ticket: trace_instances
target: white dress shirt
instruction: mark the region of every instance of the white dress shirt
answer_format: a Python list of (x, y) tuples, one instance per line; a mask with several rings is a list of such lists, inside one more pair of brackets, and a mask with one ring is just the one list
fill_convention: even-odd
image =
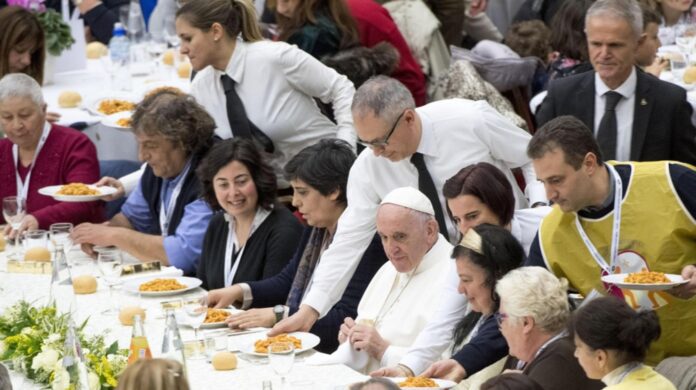
[[(635, 95), (637, 78), (635, 66), (628, 78), (617, 88), (612, 90), (624, 96), (619, 101), (615, 109), (617, 124), (617, 146), (615, 158), (616, 161), (629, 161), (630, 157), (635, 103)], [(597, 73), (595, 73), (595, 100), (594, 133), (596, 138), (600, 124), (605, 112), (606, 93), (612, 91), (601, 79)]]
[[(347, 79), (302, 50), (283, 42), (262, 41), (249, 43), (237, 39), (235, 48), (224, 73), (209, 66), (196, 75), (191, 86), (191, 93), (214, 119), (217, 126), (216, 134), (225, 140), (232, 136), (227, 113), (225, 93), (219, 78), (225, 73), (236, 82), (236, 91), (244, 105), (248, 118), (273, 141), (275, 148), (271, 163), (280, 178), (286, 162), (304, 148), (323, 138), (341, 138), (354, 147), (357, 139), (353, 126), (352, 116), (350, 108), (354, 92), (353, 84)], [(325, 103), (332, 103), (336, 125), (320, 112), (314, 97)]]
[(406, 352), (430, 318), (440, 299), (440, 290), (431, 287), (442, 285), (454, 262), (450, 257), (453, 248), (440, 233), (436, 242), (426, 254), (417, 268), (409, 273), (399, 273), (390, 262), (385, 263), (375, 275), (367, 287), (358, 307), (356, 322), (365, 319), (374, 321), (374, 325), (382, 338), (390, 344), (380, 361), (370, 358), (364, 369), (369, 372), (383, 366), (395, 365)]
[[(452, 261), (444, 283), (441, 288), (442, 297), (439, 306), (426, 326), (399, 363), (411, 369), (415, 375), (419, 375), (431, 364), (440, 358), (452, 342), (453, 332), (456, 325), (466, 314), (468, 301), (464, 295), (458, 292), (459, 279), (454, 261)], [(540, 225), (541, 221), (552, 209), (551, 207), (539, 207), (531, 209), (516, 210), (511, 223), (511, 234), (518, 239), (527, 254)]]
[[(438, 101), (416, 109), (422, 123), (422, 135), (417, 151), (423, 154), (425, 163), (439, 193), (442, 209), (445, 210), (445, 200), (441, 192), (445, 181), (468, 165), (482, 161), (491, 163), (502, 170), (516, 189), (518, 207), (527, 204), (509, 169), (522, 166), (528, 188), (540, 187), (525, 149), (531, 137), (529, 133), (516, 127), (484, 101), (473, 101), (461, 99), (451, 99)], [(339, 219), (336, 233), (332, 246), (323, 253), (322, 259), (315, 270), (313, 282), (302, 303), (313, 307), (322, 317), (338, 301), (352, 276), (363, 253), (371, 241), (376, 230), (375, 220), (378, 207), (383, 197), (393, 189), (405, 186), (418, 187), (418, 173), (408, 158), (394, 163), (384, 157), (377, 157), (367, 148), (359, 155), (350, 172), (347, 189), (348, 207)], [(456, 238), (456, 228), (450, 219), (446, 219), (449, 237)], [(532, 198), (532, 202), (545, 201), (543, 197)]]

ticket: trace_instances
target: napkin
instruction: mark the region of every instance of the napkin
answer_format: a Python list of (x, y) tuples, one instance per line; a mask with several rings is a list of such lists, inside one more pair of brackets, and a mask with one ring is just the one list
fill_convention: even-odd
[(369, 356), (366, 351), (358, 351), (348, 342), (343, 342), (335, 352), (329, 355), (321, 354), (315, 354), (306, 359), (306, 364), (313, 365), (344, 364), (357, 371), (361, 371), (365, 369), (369, 360)]

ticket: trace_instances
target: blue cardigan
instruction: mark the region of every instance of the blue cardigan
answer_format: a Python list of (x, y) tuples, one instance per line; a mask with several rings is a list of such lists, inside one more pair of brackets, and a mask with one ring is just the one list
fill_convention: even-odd
[[(379, 236), (376, 235), (364, 253), (358, 266), (340, 300), (330, 310), (327, 315), (318, 320), (311, 329), (310, 332), (320, 337), (321, 341), (316, 348), (319, 352), (332, 353), (338, 346), (337, 336), (340, 326), (346, 317), (356, 318), (357, 314), (357, 306), (365, 290), (375, 273), (387, 260)], [(300, 243), (292, 259), (280, 273), (272, 277), (249, 283), (253, 296), (252, 307), (270, 307), (280, 304), (285, 304), (288, 296), (303, 253), (312, 231), (313, 227), (307, 227), (303, 233)], [(290, 307), (290, 315), (297, 311), (299, 307)]]

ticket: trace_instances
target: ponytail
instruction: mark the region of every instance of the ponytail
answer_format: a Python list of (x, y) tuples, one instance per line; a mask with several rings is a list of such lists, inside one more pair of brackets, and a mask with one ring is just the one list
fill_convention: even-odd
[(231, 0), (233, 6), (239, 15), (240, 23), (240, 32), (244, 41), (249, 42), (263, 41), (263, 37), (257, 21), (256, 10), (249, 0)]

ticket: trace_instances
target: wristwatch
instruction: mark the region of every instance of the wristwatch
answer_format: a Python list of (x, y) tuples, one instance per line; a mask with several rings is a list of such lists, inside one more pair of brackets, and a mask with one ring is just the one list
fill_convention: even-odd
[(273, 311), (275, 315), (275, 317), (276, 323), (280, 322), (283, 318), (285, 313), (285, 307), (282, 305), (277, 305), (273, 307)]

